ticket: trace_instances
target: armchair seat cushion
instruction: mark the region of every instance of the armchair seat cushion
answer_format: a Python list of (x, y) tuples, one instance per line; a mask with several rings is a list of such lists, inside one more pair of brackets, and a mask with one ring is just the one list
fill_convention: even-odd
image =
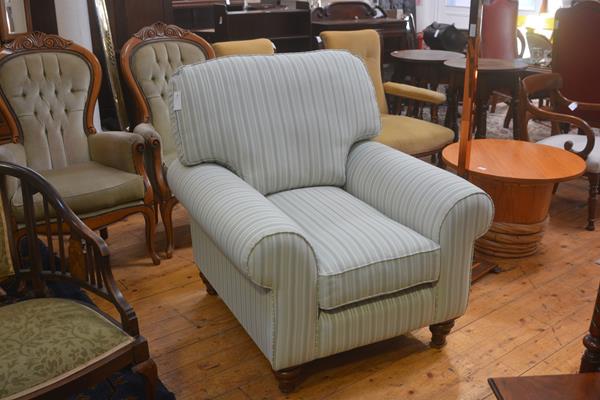
[(66, 378), (114, 353), (125, 349), (133, 343), (134, 339), (96, 311), (78, 302), (55, 298), (29, 300), (9, 305), (0, 308), (0, 341), (2, 348), (0, 355), (0, 398), (5, 399), (17, 398), (61, 379)]
[[(573, 151), (582, 151), (585, 147), (587, 142), (587, 138), (585, 135), (571, 134), (557, 134), (559, 135), (554, 135), (539, 141), (537, 143), (565, 149), (564, 145), (567, 141), (571, 141), (573, 144)], [(588, 173), (600, 173), (600, 137), (596, 136), (594, 147), (586, 159), (586, 168)]]
[[(87, 162), (74, 164), (64, 168), (49, 170), (40, 172), (59, 193), (76, 214), (83, 215), (122, 206), (128, 206), (137, 201), (142, 202), (144, 198), (145, 192), (143, 177), (139, 175), (111, 168), (95, 162)], [(24, 219), (22, 192), (18, 189), (12, 199), (16, 219), (20, 222)], [(43, 218), (43, 205), (40, 197), (35, 201), (36, 217)]]
[(454, 136), (453, 131), (443, 126), (426, 121), (399, 115), (382, 114), (381, 119), (382, 128), (380, 134), (374, 139), (377, 141), (408, 154), (412, 155), (416, 155), (442, 149), (446, 145), (452, 143)]
[(319, 308), (328, 310), (424, 284), (437, 281), (440, 269), (440, 248), (438, 244), (389, 218), (375, 209), (340, 188), (334, 187), (313, 187), (282, 192), (268, 196), (270, 200), (301, 227), (316, 256), (318, 267), (318, 292)]

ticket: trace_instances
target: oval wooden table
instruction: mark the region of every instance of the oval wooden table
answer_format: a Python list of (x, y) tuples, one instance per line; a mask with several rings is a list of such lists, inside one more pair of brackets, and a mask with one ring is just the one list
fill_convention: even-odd
[[(493, 199), (495, 207), (494, 221), (489, 231), (475, 243), (475, 248), (480, 254), (499, 258), (520, 258), (536, 253), (547, 223), (548, 214), (555, 183), (573, 179), (583, 175), (586, 169), (586, 163), (582, 158), (565, 150), (545, 145), (521, 141), (490, 139), (477, 139), (472, 141), (470, 164), (468, 168), (469, 181), (486, 191)], [(442, 155), (447, 165), (457, 169), (459, 145), (455, 142), (444, 149)]]

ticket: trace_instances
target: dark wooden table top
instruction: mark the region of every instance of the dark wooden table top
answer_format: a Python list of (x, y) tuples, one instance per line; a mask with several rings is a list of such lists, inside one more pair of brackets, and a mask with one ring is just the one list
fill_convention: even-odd
[(391, 57), (408, 62), (423, 62), (442, 63), (450, 59), (457, 58), (465, 58), (464, 54), (455, 52), (439, 50), (421, 49), (413, 49), (409, 50), (400, 50), (392, 52)]
[[(492, 71), (519, 71), (527, 69), (530, 66), (524, 61), (519, 59), (509, 60), (485, 58), (480, 58), (478, 70), (487, 72)], [(462, 58), (453, 58), (444, 62), (444, 65), (455, 70), (465, 70), (466, 66), (466, 59)]]
[(504, 378), (490, 378), (488, 381), (492, 389), (498, 400), (596, 400), (600, 399), (600, 373), (581, 373), (570, 375), (536, 376), (527, 376)]

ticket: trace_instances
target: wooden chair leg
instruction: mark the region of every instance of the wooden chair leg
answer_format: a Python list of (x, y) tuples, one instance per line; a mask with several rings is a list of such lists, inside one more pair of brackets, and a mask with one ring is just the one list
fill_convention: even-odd
[(156, 225), (154, 215), (154, 207), (146, 207), (142, 213), (143, 213), (145, 221), (146, 245), (148, 253), (152, 260), (154, 265), (160, 265), (160, 259), (157, 254), (155, 250), (154, 241)]
[(583, 343), (585, 347), (585, 351), (582, 357), (579, 373), (596, 372), (600, 372), (600, 286), (599, 289), (595, 304), (588, 334), (583, 338)]
[(506, 129), (508, 129), (510, 125), (511, 119), (512, 121), (512, 116), (514, 111), (514, 107), (512, 99), (509, 104), (509, 107), (506, 115), (504, 120), (503, 127)]
[(279, 384), (279, 390), (285, 394), (293, 392), (297, 387), (301, 380), (303, 370), (302, 366), (298, 366), (273, 372)]
[(166, 242), (166, 258), (168, 259), (172, 258), (173, 253), (174, 249), (174, 231), (172, 217), (173, 209), (177, 202), (176, 198), (172, 196), (167, 202), (161, 202), (160, 207), (160, 211), (163, 224), (165, 228)]
[(143, 376), (145, 384), (145, 398), (149, 400), (154, 400), (155, 398), (156, 391), (158, 379), (157, 369), (156, 365), (152, 359), (149, 359), (141, 363), (134, 365), (132, 369), (134, 372), (139, 374)]
[(206, 277), (200, 272), (199, 274), (201, 279), (204, 284), (206, 288), (207, 293), (212, 296), (217, 296), (218, 294), (216, 290), (214, 288), (210, 283)]
[(430, 343), (430, 347), (437, 349), (439, 349), (445, 346), (447, 342), (446, 341), (446, 336), (449, 334), (455, 323), (454, 319), (433, 325), (432, 324), (429, 328), (432, 334), (432, 339)]
[(491, 103), (491, 107), (490, 111), (491, 113), (495, 113), (496, 112), (496, 108), (499, 101), (499, 96), (495, 94), (492, 94), (490, 102)]
[(594, 231), (595, 229), (596, 208), (597, 204), (597, 197), (599, 188), (600, 178), (600, 174), (594, 173), (588, 174), (589, 186), (588, 211), (588, 224), (585, 228), (589, 231)]

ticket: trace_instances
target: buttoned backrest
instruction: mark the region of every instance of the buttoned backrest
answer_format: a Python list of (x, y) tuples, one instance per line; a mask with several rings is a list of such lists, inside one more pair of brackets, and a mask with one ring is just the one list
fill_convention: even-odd
[(122, 53), (122, 66), (124, 74), (133, 94), (141, 97), (138, 106), (138, 122), (150, 122), (161, 137), (163, 153), (175, 153), (175, 147), (171, 131), (169, 112), (167, 105), (168, 86), (172, 75), (182, 65), (194, 64), (215, 57), (209, 44), (197, 36), (176, 26), (157, 23), (141, 30), (124, 45)]
[[(95, 82), (99, 88), (99, 64), (93, 55), (84, 49), (58, 37), (41, 34), (34, 34), (17, 39), (2, 50), (0, 62), (0, 92), (4, 106), (3, 113), (13, 132), (14, 139), (22, 141), (26, 152), (28, 166), (39, 171), (54, 169), (89, 160), (87, 137), (91, 124), (92, 110), (97, 94), (91, 89)], [(53, 41), (43, 40), (51, 37)]]
[(380, 112), (383, 114), (388, 114), (388, 109), (383, 86), (381, 70), (381, 40), (378, 31), (370, 30), (344, 31), (325, 31), (320, 34), (324, 44), (324, 49), (337, 50), (346, 50), (362, 59), (367, 67), (368, 71), (373, 83)]
[(323, 185), (342, 186), (345, 182), (345, 169), (348, 152), (355, 142), (375, 137), (380, 131), (380, 116), (372, 83), (364, 64), (361, 60), (347, 52), (337, 51), (318, 51), (307, 53), (292, 53), (269, 56), (226, 57), (182, 68), (172, 77), (171, 113), (173, 129), (179, 159), (186, 167), (207, 162), (217, 163), (227, 167), (263, 194), (301, 187)]

